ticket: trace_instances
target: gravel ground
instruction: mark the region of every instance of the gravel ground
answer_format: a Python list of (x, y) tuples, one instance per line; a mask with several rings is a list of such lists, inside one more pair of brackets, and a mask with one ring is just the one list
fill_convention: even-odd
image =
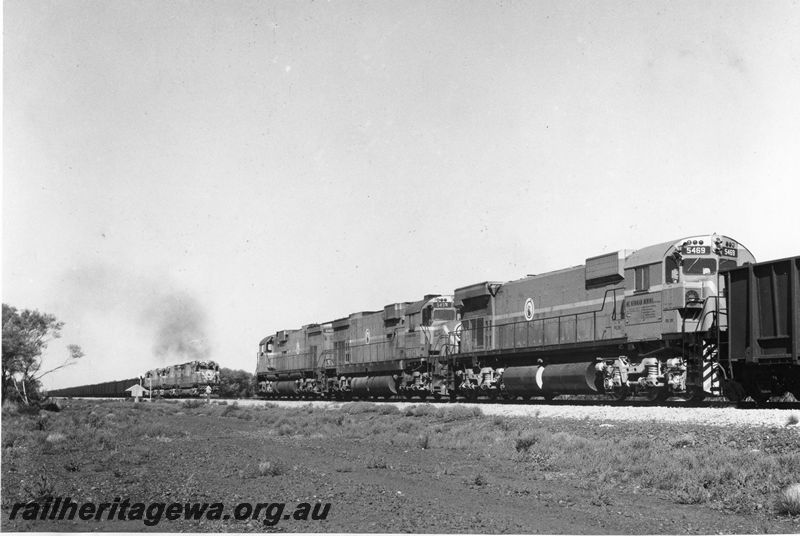
[[(485, 415), (519, 415), (517, 419), (481, 417), (459, 405), (428, 406), (410, 403), (362, 404), (314, 402), (315, 412), (304, 401), (280, 401), (274, 404), (292, 409), (245, 410), (228, 405), (168, 402), (72, 401), (58, 413), (34, 415), (3, 410), (1, 523), (3, 531), (290, 532), (553, 534), (752, 534), (765, 533), (800, 534), (800, 516), (779, 511), (776, 500), (780, 491), (800, 480), (800, 459), (796, 453), (800, 426), (710, 426), (687, 417), (756, 413), (764, 425), (764, 412), (727, 409), (665, 408), (490, 404), (479, 405)], [(278, 525), (267, 525), (260, 519), (228, 517), (165, 520), (153, 526), (132, 519), (48, 520), (11, 517), (12, 506), (48, 496), (69, 497), (74, 501), (101, 503), (120, 497), (141, 504), (203, 502), (223, 504), (227, 514), (243, 503), (330, 504), (330, 515), (323, 520), (307, 520), (283, 516)], [(662, 412), (680, 417), (681, 422), (652, 421)], [(242, 400), (239, 407), (263, 405), (264, 401)], [(326, 409), (345, 406), (343, 412)]]
[[(612, 406), (576, 406), (535, 404), (474, 404), (462, 403), (468, 407), (480, 407), (484, 414), (519, 417), (532, 416), (573, 419), (586, 419), (604, 421), (654, 421), (725, 426), (768, 427), (784, 427), (792, 415), (800, 418), (800, 411), (788, 409), (746, 409), (724, 408)], [(260, 405), (267, 402), (285, 407), (311, 404), (315, 407), (326, 407), (337, 408), (342, 406), (342, 402), (272, 400), (268, 401), (246, 399), (237, 401), (240, 406)], [(388, 402), (401, 409), (421, 402)]]

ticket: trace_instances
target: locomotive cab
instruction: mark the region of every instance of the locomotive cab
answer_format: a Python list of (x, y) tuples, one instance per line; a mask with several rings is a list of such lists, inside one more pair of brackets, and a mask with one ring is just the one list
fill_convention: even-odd
[(422, 309), (422, 316), (421, 325), (425, 327), (439, 326), (445, 323), (456, 321), (456, 310), (453, 306), (453, 303), (445, 298), (439, 297), (432, 301)]
[(689, 332), (706, 331), (726, 320), (719, 312), (725, 308), (720, 270), (754, 261), (752, 254), (745, 248), (728, 237), (717, 235), (704, 235), (657, 245), (635, 252), (626, 261), (626, 281), (625, 320), (629, 340), (651, 340)]
[(453, 296), (438, 296), (430, 298), (422, 307), (420, 311), (421, 317), (419, 323), (422, 333), (427, 343), (429, 356), (442, 354), (449, 341), (449, 336), (456, 328), (458, 314), (453, 302)]
[(258, 347), (256, 371), (256, 378), (260, 392), (271, 392), (271, 388), (272, 380), (278, 379), (275, 373), (275, 360), (276, 356), (274, 347), (275, 339), (275, 335), (270, 335), (261, 340)]
[[(752, 253), (728, 237), (717, 235), (702, 235), (656, 245), (635, 252), (626, 259), (625, 273), (626, 285), (624, 308), (625, 331), (631, 355), (628, 363), (616, 363), (606, 368), (609, 384), (605, 389), (624, 394), (633, 382), (645, 387), (653, 396), (665, 396), (671, 393), (688, 393), (691, 398), (719, 393), (719, 368), (715, 365), (721, 340), (720, 330), (726, 327), (727, 322), (723, 280), (719, 270), (755, 261)], [(621, 382), (612, 380), (617, 371), (628, 378), (627, 385), (620, 388)]]

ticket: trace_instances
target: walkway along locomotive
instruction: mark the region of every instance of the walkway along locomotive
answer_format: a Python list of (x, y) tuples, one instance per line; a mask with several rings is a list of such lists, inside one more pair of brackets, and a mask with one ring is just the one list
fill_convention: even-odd
[[(619, 400), (635, 394), (655, 401), (677, 396), (699, 400), (708, 395), (726, 395), (735, 400), (748, 395), (760, 400), (779, 390), (791, 390), (800, 398), (800, 363), (798, 359), (798, 258), (755, 266), (753, 254), (728, 236), (712, 234), (665, 242), (633, 251), (621, 251), (588, 258), (583, 265), (506, 282), (487, 281), (457, 288), (452, 296), (426, 295), (421, 301), (390, 304), (381, 310), (360, 312), (329, 322), (281, 331), (260, 340), (256, 374), (262, 396), (350, 398), (430, 397), (549, 398), (562, 394), (607, 394)], [(727, 287), (735, 293), (733, 324), (728, 320)], [(753, 310), (768, 307), (775, 312), (767, 317), (752, 314)]]

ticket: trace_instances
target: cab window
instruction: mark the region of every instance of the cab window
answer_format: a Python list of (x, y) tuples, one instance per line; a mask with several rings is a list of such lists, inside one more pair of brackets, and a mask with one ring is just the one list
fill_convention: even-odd
[(733, 259), (724, 259), (724, 258), (719, 260), (719, 269), (720, 271), (732, 269), (737, 267), (738, 265), (737, 261)]
[(422, 318), (421, 325), (424, 326), (430, 326), (431, 322), (431, 307), (429, 306), (422, 309)]
[(670, 256), (665, 259), (665, 277), (664, 279), (667, 284), (679, 282), (679, 267), (676, 259)]
[(716, 259), (710, 258), (685, 258), (683, 264), (683, 273), (691, 275), (711, 275), (716, 273), (717, 269)]
[(434, 309), (433, 314), (433, 319), (441, 321), (451, 321), (456, 319), (456, 314), (454, 309), (441, 308), (439, 309)]

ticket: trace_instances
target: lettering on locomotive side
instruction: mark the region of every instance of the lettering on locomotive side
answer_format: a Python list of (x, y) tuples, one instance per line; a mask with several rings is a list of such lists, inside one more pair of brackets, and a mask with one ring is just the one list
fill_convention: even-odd
[(662, 318), (662, 302), (660, 292), (643, 296), (625, 300), (625, 317), (628, 324), (640, 324), (645, 323), (660, 322)]

